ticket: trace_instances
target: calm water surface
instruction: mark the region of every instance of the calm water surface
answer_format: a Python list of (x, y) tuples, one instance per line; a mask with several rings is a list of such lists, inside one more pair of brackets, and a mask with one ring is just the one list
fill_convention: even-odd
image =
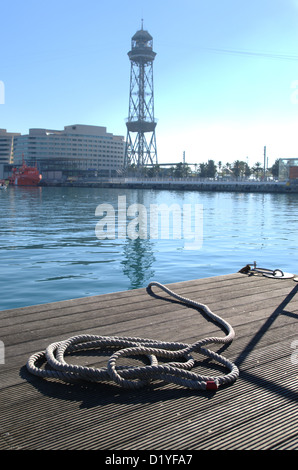
[[(197, 192), (185, 191), (126, 190), (87, 188), (18, 188), (10, 187), (5, 191), (0, 191), (0, 254), (1, 268), (0, 287), (1, 291), (0, 310), (118, 291), (146, 286), (152, 280), (167, 283), (232, 273), (255, 260), (259, 266), (271, 269), (280, 268), (287, 272), (298, 274), (297, 236), (298, 222), (298, 195)], [(183, 239), (152, 240), (148, 239), (130, 239), (98, 240), (95, 230), (99, 217), (94, 214), (98, 204), (108, 203), (117, 208), (118, 196), (126, 196), (127, 206), (137, 203), (149, 208), (150, 204), (177, 204), (181, 207), (185, 204), (201, 204), (203, 208), (203, 243), (200, 249), (186, 250)]]

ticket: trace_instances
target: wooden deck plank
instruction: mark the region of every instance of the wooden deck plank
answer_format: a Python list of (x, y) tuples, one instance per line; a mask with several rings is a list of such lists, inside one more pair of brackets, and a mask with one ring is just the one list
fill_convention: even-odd
[[(298, 338), (298, 284), (290, 280), (274, 280), (259, 276), (235, 274), (171, 284), (169, 287), (179, 294), (208, 305), (210, 309), (232, 323), (237, 337), (222, 353), (237, 363), (241, 374), (235, 383), (213, 392), (189, 390), (179, 386), (156, 381), (140, 390), (126, 390), (112, 384), (68, 384), (40, 379), (29, 374), (24, 365), (29, 355), (44, 348), (52, 342), (83, 333), (132, 336), (190, 343), (206, 336), (220, 334), (221, 330), (211, 322), (207, 322), (197, 311), (178, 304), (148, 295), (145, 289), (115, 293), (4, 311), (0, 313), (0, 338), (5, 344), (5, 364), (0, 364), (0, 449), (54, 449), (153, 450), (247, 449), (298, 449), (298, 428), (295, 412), (297, 405), (298, 365), (291, 360), (293, 350), (291, 343)], [(90, 356), (73, 358), (74, 363), (88, 360), (90, 364), (103, 364), (104, 358), (97, 359)], [(206, 360), (202, 360), (202, 369), (221, 370)], [(168, 297), (163, 293), (155, 291), (163, 297)]]
[[(150, 305), (151, 316), (154, 315), (166, 314), (168, 311), (173, 317), (180, 314), (181, 307), (163, 302), (153, 306), (151, 300), (145, 292), (135, 300), (133, 304), (127, 303), (117, 305), (105, 305), (101, 300), (84, 306), (73, 308), (66, 307), (58, 310), (59, 315), (55, 309), (44, 312), (38, 312), (19, 317), (14, 316), (14, 311), (11, 311), (11, 317), (3, 318), (1, 328), (1, 336), (4, 337), (10, 333), (15, 335), (18, 324), (22, 333), (32, 331), (37, 334), (40, 329), (59, 326), (60, 329), (65, 323), (67, 329), (71, 317), (71, 326), (77, 324), (78, 328), (81, 329), (80, 322), (86, 324), (90, 323), (92, 327), (113, 325), (127, 320), (127, 314), (131, 320), (138, 317), (143, 318), (143, 311), (147, 310)], [(211, 308), (215, 308), (220, 312), (232, 307), (231, 313), (237, 314), (243, 312), (243, 308), (249, 306), (251, 311), (255, 314), (258, 310), (259, 306), (257, 302), (262, 303), (262, 306), (274, 304), (274, 297), (278, 297), (283, 293), (287, 292), (287, 288), (270, 293), (269, 299), (264, 299), (264, 288), (254, 289), (242, 287), (240, 294), (231, 292), (231, 286), (226, 287), (222, 287), (219, 292), (217, 287), (214, 291), (200, 293), (198, 289), (188, 292), (182, 291), (182, 295), (188, 295), (193, 299), (208, 304)], [(108, 314), (104, 318), (101, 314), (102, 309), (108, 309)], [(251, 301), (247, 302), (247, 297), (251, 298), (253, 294), (253, 304)], [(227, 292), (229, 295), (229, 299), (225, 300)], [(15, 342), (19, 343), (19, 339)]]

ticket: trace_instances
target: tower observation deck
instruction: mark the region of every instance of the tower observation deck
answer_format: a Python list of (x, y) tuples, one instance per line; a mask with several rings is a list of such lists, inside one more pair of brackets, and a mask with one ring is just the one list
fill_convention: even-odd
[(153, 64), (156, 54), (153, 50), (153, 37), (143, 28), (136, 32), (131, 41), (131, 49), (128, 54), (131, 64), (129, 104), (129, 115), (126, 121), (127, 131), (127, 135), (125, 155), (125, 167), (133, 164), (137, 167), (143, 167), (144, 165), (157, 164), (157, 154), (155, 130), (156, 126), (156, 121), (154, 117), (154, 101), (153, 78)]

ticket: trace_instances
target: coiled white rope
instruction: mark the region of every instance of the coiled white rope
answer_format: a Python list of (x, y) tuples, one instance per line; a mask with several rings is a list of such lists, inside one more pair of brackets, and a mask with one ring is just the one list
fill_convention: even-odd
[[(32, 355), (28, 360), (26, 365), (29, 372), (37, 376), (47, 378), (54, 378), (70, 382), (81, 380), (96, 382), (111, 380), (125, 388), (139, 388), (145, 385), (150, 381), (158, 379), (193, 389), (217, 389), (220, 385), (233, 383), (238, 377), (239, 371), (235, 364), (221, 355), (205, 347), (209, 343), (229, 344), (234, 338), (235, 334), (233, 329), (229, 323), (214, 313), (205, 305), (178, 295), (163, 285), (157, 282), (151, 282), (148, 286), (149, 291), (154, 286), (159, 288), (187, 306), (191, 306), (203, 312), (214, 322), (222, 325), (227, 332), (226, 337), (208, 337), (200, 340), (191, 345), (177, 342), (161, 342), (156, 340), (133, 337), (125, 337), (89, 335), (81, 335), (72, 337), (66, 340), (50, 344), (46, 350)], [(118, 349), (109, 357), (106, 368), (99, 368), (69, 364), (65, 359), (65, 354), (83, 350), (100, 350), (108, 348)], [(230, 372), (224, 375), (210, 376), (201, 375), (191, 370), (195, 365), (195, 361), (191, 355), (194, 351), (212, 359), (227, 368)], [(142, 366), (118, 366), (117, 361), (120, 357), (145, 355), (149, 358), (150, 364)], [(160, 364), (157, 358), (173, 361)], [(46, 367), (41, 367), (36, 364), (40, 362), (47, 362)]]

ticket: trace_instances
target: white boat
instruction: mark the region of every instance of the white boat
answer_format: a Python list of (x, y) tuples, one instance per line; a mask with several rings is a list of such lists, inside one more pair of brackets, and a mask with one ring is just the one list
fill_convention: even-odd
[(0, 180), (0, 190), (6, 190), (7, 188), (7, 184), (5, 180)]

